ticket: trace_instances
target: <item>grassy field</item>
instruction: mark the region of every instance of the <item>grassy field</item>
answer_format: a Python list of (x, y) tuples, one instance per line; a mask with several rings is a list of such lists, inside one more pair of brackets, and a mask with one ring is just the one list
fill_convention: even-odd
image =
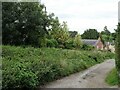
[(109, 72), (108, 75), (105, 80), (109, 85), (113, 86), (118, 84), (118, 80), (117, 71), (115, 68)]
[(35, 88), (39, 85), (46, 84), (44, 83), (49, 82), (71, 74), (89, 68), (89, 67), (102, 62), (106, 59), (113, 58), (114, 54), (109, 52), (91, 51), (70, 50), (65, 49), (49, 48), (36, 48), (30, 47), (22, 48), (24, 47), (6, 46), (2, 46), (2, 75), (3, 80), (2, 82), (3, 88), (7, 89), (12, 88)]

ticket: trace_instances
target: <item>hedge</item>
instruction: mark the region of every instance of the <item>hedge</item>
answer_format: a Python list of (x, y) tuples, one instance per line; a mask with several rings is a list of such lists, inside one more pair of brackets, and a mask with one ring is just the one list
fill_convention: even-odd
[(45, 84), (47, 82), (49, 82), (60, 78), (71, 74), (76, 72), (81, 71), (90, 67), (91, 66), (102, 62), (106, 59), (113, 58), (114, 56), (114, 54), (109, 52), (92, 51), (94, 52), (87, 51), (71, 50), (64, 49), (50, 48), (36, 48), (30, 47), (22, 48), (24, 47), (6, 46), (2, 46), (2, 76), (3, 80), (2, 81), (3, 89), (18, 88), (30, 88), (32, 89), (37, 87), (37, 86)]

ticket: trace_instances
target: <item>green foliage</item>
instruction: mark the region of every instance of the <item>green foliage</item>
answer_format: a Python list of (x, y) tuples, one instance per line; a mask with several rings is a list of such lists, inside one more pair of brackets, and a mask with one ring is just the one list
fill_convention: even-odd
[(90, 45), (84, 44), (83, 45), (81, 49), (84, 50), (88, 50), (88, 51), (96, 49), (95, 48), (95, 47)]
[(104, 29), (105, 30), (100, 33), (108, 36), (110, 36), (111, 32), (107, 29), (107, 26), (105, 26)]
[(3, 39), (3, 44), (20, 45), (22, 44), (27, 45), (39, 46), (39, 38), (45, 37), (44, 36), (47, 32), (46, 28), (49, 26), (49, 24), (48, 26), (49, 21), (48, 17), (45, 11), (44, 10), (45, 6), (40, 4), (38, 3), (40, 2), (33, 2), (35, 3), (27, 2), (28, 3), (24, 2), (6, 2), (4, 3), (3, 1), (2, 6), (2, 25), (3, 25), (2, 29), (3, 33), (2, 31)]
[[(66, 22), (60, 23), (58, 17), (55, 17), (54, 13), (52, 13), (48, 15), (45, 9), (46, 9), (44, 5), (43, 5), (38, 2), (30, 3), (32, 2), (26, 2), (28, 3), (22, 2), (8, 2), (10, 3), (4, 2), (6, 3), (2, 3), (2, 18), (3, 20), (2, 25), (3, 33), (2, 31), (3, 39), (3, 44), (6, 45), (14, 45), (18, 46), (20, 45), (24, 46), (28, 45), (27, 46), (42, 47), (53, 47), (68, 48), (72, 48), (70, 47), (74, 45), (71, 45), (72, 42), (70, 40), (68, 40), (70, 37), (69, 30), (68, 32), (68, 27)], [(74, 47), (78, 47), (80, 42), (76, 42), (76, 39), (74, 44), (77, 45)], [(77, 34), (76, 30), (75, 32), (72, 32), (73, 35), (72, 36)], [(69, 42), (70, 41), (70, 46), (69, 44), (68, 46)]]
[(70, 37), (73, 38), (79, 33), (76, 31), (69, 31)]
[[(46, 37), (42, 37), (38, 39), (38, 43), (39, 45), (37, 46), (42, 47), (46, 47)], [(33, 44), (32, 46), (34, 46)]]
[(105, 30), (101, 32), (101, 36), (105, 43), (106, 42), (113, 42), (114, 39), (115, 41), (116, 35), (115, 33), (111, 33), (107, 28), (107, 26), (105, 26), (104, 29)]
[[(116, 38), (117, 36), (116, 41), (115, 51), (116, 53), (116, 61), (117, 71), (119, 75), (120, 75), (120, 23), (118, 23), (118, 27), (116, 33), (117, 33), (116, 36), (117, 34)], [(118, 81), (119, 81), (118, 85), (120, 86), (120, 76), (119, 77)]]
[(81, 40), (81, 36), (78, 34), (76, 35), (74, 36), (76, 37), (71, 38), (70, 36), (69, 38), (65, 43), (65, 48), (69, 49), (73, 49), (73, 48), (77, 49), (81, 49), (81, 48), (83, 44)]
[(78, 33), (75, 37), (74, 42), (75, 49), (76, 48), (81, 48), (83, 43), (82, 44), (81, 37)]
[(58, 30), (54, 31), (54, 30), (51, 32), (54, 39), (56, 39), (59, 44), (64, 45), (67, 40), (68, 40), (69, 36), (68, 28), (66, 22), (63, 22), (63, 24), (59, 26)]
[[(111, 35), (113, 40), (116, 40), (116, 32), (115, 33), (111, 33)], [(116, 30), (115, 30), (116, 31)]]
[(58, 42), (54, 39), (46, 39), (47, 47), (58, 47)]
[(112, 85), (117, 85), (118, 83), (118, 77), (117, 70), (115, 68), (109, 72), (105, 80), (108, 84), (114, 86)]
[(99, 35), (98, 31), (95, 29), (89, 29), (85, 31), (83, 31), (85, 32), (81, 35), (82, 39), (98, 39)]
[[(5, 4), (3, 1), (2, 6), (2, 22), (3, 20), (2, 24), (3, 28), (2, 26), (3, 33), (2, 31), (3, 39), (3, 44), (18, 45), (29, 45), (37, 47), (45, 47), (46, 45), (45, 38), (49, 36), (49, 37), (52, 37), (52, 35), (54, 36), (56, 34), (60, 32), (57, 32), (62, 30), (60, 29), (62, 29), (63, 32), (61, 33), (62, 35), (63, 33), (64, 37), (61, 42), (64, 41), (66, 33), (64, 33), (65, 30), (63, 30), (64, 29), (66, 29), (66, 27), (64, 23), (63, 22), (63, 26), (60, 25), (59, 20), (57, 17), (55, 17), (54, 13), (52, 13), (48, 15), (45, 9), (45, 8), (46, 7), (38, 2), (30, 3), (32, 2), (8, 2), (10, 3), (5, 2)], [(51, 34), (49, 35), (49, 32), (52, 31)], [(56, 38), (51, 38), (54, 39), (59, 40)], [(53, 31), (54, 33), (54, 35), (52, 33)]]
[(50, 22), (50, 28), (49, 28), (51, 32), (51, 36), (52, 34), (54, 38), (54, 33), (58, 32), (56, 31), (60, 29), (60, 25), (61, 25), (59, 21), (58, 17), (55, 17), (54, 13), (53, 13), (49, 14), (49, 16), (50, 20), (49, 18)]
[(17, 88), (31, 88), (31, 89), (38, 86), (39, 85), (45, 84), (45, 83), (71, 74), (85, 69), (91, 66), (104, 61), (104, 60), (109, 58), (113, 58), (113, 53), (104, 52), (100, 52), (94, 51), (95, 52), (86, 51), (68, 50), (64, 49), (46, 48), (39, 48), (27, 47), (27, 48), (11, 46), (2, 46), (2, 52), (3, 50), (2, 57), (2, 61), (3, 59), (2, 66), (2, 84), (4, 89)]
[(105, 35), (102, 35), (103, 40), (107, 42), (109, 41), (109, 36)]
[(65, 43), (65, 48), (68, 49), (73, 49), (74, 47), (74, 38), (69, 38)]

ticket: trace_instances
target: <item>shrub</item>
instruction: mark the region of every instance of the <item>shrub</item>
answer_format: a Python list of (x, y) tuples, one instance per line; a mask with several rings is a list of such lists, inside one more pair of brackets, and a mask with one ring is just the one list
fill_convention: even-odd
[(116, 65), (118, 75), (119, 73), (118, 83), (119, 81), (118, 85), (120, 88), (120, 23), (118, 23), (118, 26), (116, 32), (116, 43), (115, 47), (116, 57)]
[(58, 46), (58, 42), (54, 39), (46, 39), (47, 47), (57, 47)]
[(74, 44), (75, 48), (81, 48), (83, 44), (81, 40), (81, 36), (78, 34), (77, 34), (74, 39)]
[(60, 44), (59, 43), (58, 48), (60, 48), (64, 49), (66, 47), (64, 45)]
[(2, 65), (2, 69), (3, 73), (2, 78), (3, 78), (2, 83), (4, 89), (15, 88), (34, 88), (38, 86), (39, 85), (45, 84), (47, 82), (63, 77), (71, 74), (85, 69), (91, 66), (104, 61), (105, 59), (113, 56), (113, 54), (109, 52), (110, 53), (104, 52), (95, 52), (85, 51), (71, 50), (52, 48), (39, 48), (27, 47), (27, 48), (11, 46), (3, 46), (3, 50), (2, 57), (3, 61)]
[(86, 50), (94, 50), (95, 48), (95, 47), (90, 45), (84, 44), (83, 45), (81, 49)]
[(47, 39), (46, 41), (47, 43), (47, 47), (55, 47), (55, 45), (52, 41), (52, 40)]
[(65, 43), (65, 48), (68, 49), (73, 49), (74, 47), (74, 42), (72, 38), (68, 39)]

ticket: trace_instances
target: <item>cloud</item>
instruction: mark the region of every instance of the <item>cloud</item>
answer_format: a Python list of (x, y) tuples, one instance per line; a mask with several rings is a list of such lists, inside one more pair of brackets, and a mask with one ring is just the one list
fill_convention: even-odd
[(57, 15), (62, 23), (62, 21), (67, 21), (69, 26), (70, 30), (75, 30), (79, 32), (80, 34), (81, 32), (83, 33), (85, 29), (91, 28), (95, 28), (99, 31), (104, 30), (102, 29), (106, 24), (112, 33), (116, 27), (118, 20), (117, 22), (118, 12), (118, 1), (120, 0), (42, 0), (42, 4), (43, 2), (46, 6), (49, 13), (55, 13), (56, 17)]

